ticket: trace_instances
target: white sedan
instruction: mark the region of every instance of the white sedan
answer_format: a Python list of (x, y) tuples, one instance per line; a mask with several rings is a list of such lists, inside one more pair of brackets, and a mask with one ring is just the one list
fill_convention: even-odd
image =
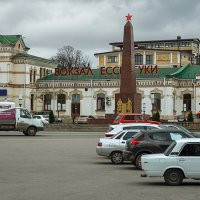
[(35, 119), (39, 119), (44, 125), (49, 124), (49, 122), (47, 118), (42, 115), (34, 115), (33, 118)]
[(122, 131), (116, 135), (110, 138), (100, 138), (96, 147), (96, 153), (101, 156), (105, 156), (110, 158), (112, 163), (117, 164), (122, 164), (124, 160), (123, 155), (123, 150), (125, 150), (126, 140), (130, 138), (134, 135), (140, 131), (141, 130), (125, 130), (127, 131)]
[(185, 178), (189, 178), (193, 179), (200, 180), (200, 139), (198, 138), (185, 138), (183, 139), (177, 140), (172, 143), (166, 150), (163, 154), (155, 154), (143, 155), (141, 159), (142, 169), (143, 169), (145, 173), (140, 176), (144, 177), (148, 176), (151, 177), (164, 177), (165, 182), (169, 185), (180, 185)]

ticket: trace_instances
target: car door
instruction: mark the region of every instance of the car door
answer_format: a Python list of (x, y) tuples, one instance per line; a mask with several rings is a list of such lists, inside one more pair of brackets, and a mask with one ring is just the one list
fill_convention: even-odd
[(168, 132), (152, 132), (154, 133), (150, 134), (150, 137), (154, 144), (155, 145), (160, 149), (160, 152), (164, 152), (171, 143), (172, 142), (169, 138), (169, 136)]
[(32, 118), (29, 112), (25, 109), (20, 109), (20, 114), (17, 118), (17, 129), (20, 130), (26, 130), (28, 126), (29, 126), (32, 121), (31, 118), (32, 120)]
[(109, 147), (111, 151), (118, 150), (122, 149), (121, 148), (121, 138), (124, 134), (126, 132), (122, 132), (120, 133), (111, 139), (109, 141)]
[(178, 165), (182, 167), (184, 171), (186, 177), (191, 178), (200, 178), (200, 143), (187, 143), (189, 144), (185, 144), (185, 145), (182, 149), (178, 157)]

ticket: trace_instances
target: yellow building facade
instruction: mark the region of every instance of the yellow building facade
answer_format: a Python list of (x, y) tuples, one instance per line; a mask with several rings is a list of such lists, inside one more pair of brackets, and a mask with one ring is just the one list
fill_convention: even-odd
[[(176, 40), (163, 40), (145, 41), (141, 41), (135, 42), (135, 63), (136, 67), (143, 65), (156, 65), (159, 67), (178, 67), (182, 66), (186, 64), (199, 64), (199, 46), (200, 42), (199, 39), (182, 39), (178, 36)], [(110, 43), (112, 46), (112, 51), (99, 53), (94, 54), (98, 60), (98, 66), (122, 66), (122, 57), (123, 43)]]
[[(185, 53), (181, 53), (177, 51), (173, 50), (168, 51), (162, 50), (135, 49), (135, 62), (136, 68), (138, 65), (138, 67), (142, 65), (156, 65), (159, 67), (180, 67), (181, 65), (190, 64), (191, 62), (191, 57), (189, 54)], [(110, 66), (112, 67), (117, 66), (121, 66), (122, 64), (122, 51), (113, 51), (111, 52), (98, 53), (94, 55), (98, 58), (98, 66), (106, 66), (106, 67)]]

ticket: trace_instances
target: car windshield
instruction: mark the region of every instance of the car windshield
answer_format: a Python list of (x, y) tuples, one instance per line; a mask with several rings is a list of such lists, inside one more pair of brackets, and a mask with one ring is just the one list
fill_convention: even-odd
[(173, 149), (176, 145), (176, 141), (175, 141), (173, 142), (172, 142), (170, 146), (165, 150), (164, 154), (165, 156), (169, 156), (169, 155)]
[(108, 131), (106, 132), (110, 132), (115, 128), (113, 127), (109, 127)]
[(121, 116), (119, 114), (115, 119), (116, 121), (120, 120)]
[(187, 133), (192, 134), (192, 132), (191, 132), (182, 126), (179, 126), (180, 129)]

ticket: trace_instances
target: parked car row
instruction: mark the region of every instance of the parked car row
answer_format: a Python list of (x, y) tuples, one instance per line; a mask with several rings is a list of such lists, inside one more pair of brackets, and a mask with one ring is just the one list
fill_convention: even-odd
[[(138, 169), (144, 169), (145, 173), (146, 174), (142, 176), (155, 176), (160, 175), (163, 171), (156, 174), (154, 170), (158, 169), (155, 166), (149, 169), (147, 163), (147, 159), (152, 159), (152, 163), (158, 164), (162, 167), (168, 164), (161, 164), (166, 161), (158, 158), (157, 160), (157, 156), (164, 152), (168, 149), (168, 153), (172, 148), (171, 144), (178, 144), (173, 141), (178, 141), (181, 139), (190, 138), (194, 141), (200, 141), (200, 139), (194, 137), (198, 137), (180, 125), (164, 124), (133, 123), (135, 124), (112, 125), (109, 131), (105, 134), (105, 138), (100, 138), (97, 145), (96, 150), (96, 154), (110, 158), (111, 162), (114, 164), (121, 164), (125, 161), (129, 161), (133, 163)], [(173, 172), (167, 172), (168, 175), (162, 174), (165, 178), (166, 183), (170, 185), (171, 180), (171, 185), (175, 184), (169, 177), (173, 176)], [(181, 183), (183, 178), (188, 176), (184, 175), (178, 183)], [(172, 156), (176, 156), (179, 154), (172, 153)], [(176, 176), (180, 177), (180, 173), (177, 172)], [(161, 157), (166, 156), (166, 152)], [(147, 154), (151, 154), (153, 156), (147, 156)], [(152, 173), (149, 172), (150, 169), (152, 169)], [(199, 171), (199, 177), (200, 175), (200, 169)], [(188, 167), (190, 164), (188, 162)], [(171, 147), (169, 150), (168, 147)]]

